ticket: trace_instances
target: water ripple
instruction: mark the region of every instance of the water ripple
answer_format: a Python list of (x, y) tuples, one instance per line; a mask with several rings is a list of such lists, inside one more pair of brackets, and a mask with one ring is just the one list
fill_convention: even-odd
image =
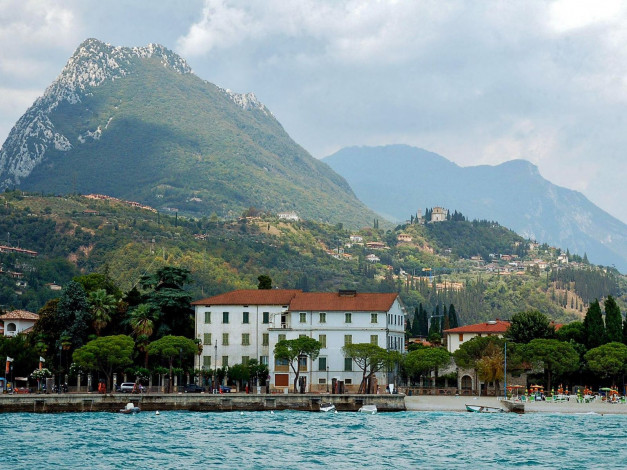
[(121, 467), (168, 469), (189, 467), (255, 469), (376, 468), (408, 468), (427, 467), (431, 469), (492, 468), (623, 468), (627, 458), (627, 416), (532, 414), (520, 416), (511, 414), (487, 415), (471, 413), (412, 412), (369, 415), (354, 413), (321, 414), (287, 411), (271, 413), (263, 412), (201, 413), (180, 412), (144, 413), (133, 415), (101, 413), (33, 414), (0, 414), (0, 426), (3, 430), (2, 468), (20, 469), (80, 467), (94, 469)]

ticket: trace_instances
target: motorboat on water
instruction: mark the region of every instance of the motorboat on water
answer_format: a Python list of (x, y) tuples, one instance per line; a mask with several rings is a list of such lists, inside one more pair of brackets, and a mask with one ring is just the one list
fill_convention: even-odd
[(336, 411), (336, 408), (334, 404), (332, 403), (321, 403), (320, 406), (320, 412), (332, 412)]
[(363, 405), (358, 411), (362, 413), (366, 413), (375, 414), (377, 413), (377, 409), (376, 405)]
[(505, 413), (506, 411), (501, 408), (497, 407), (484, 406), (480, 405), (471, 405), (465, 404), (466, 408), (468, 412), (489, 413)]
[(119, 410), (120, 413), (127, 414), (132, 414), (137, 413), (141, 411), (139, 407), (136, 406), (132, 403), (130, 402), (126, 404), (125, 408)]

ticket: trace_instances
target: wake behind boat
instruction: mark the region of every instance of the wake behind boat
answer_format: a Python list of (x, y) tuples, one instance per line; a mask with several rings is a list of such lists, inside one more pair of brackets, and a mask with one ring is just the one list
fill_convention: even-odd
[(505, 413), (506, 411), (500, 408), (496, 407), (485, 406), (479, 405), (473, 405), (465, 404), (466, 408), (468, 412), (489, 413)]

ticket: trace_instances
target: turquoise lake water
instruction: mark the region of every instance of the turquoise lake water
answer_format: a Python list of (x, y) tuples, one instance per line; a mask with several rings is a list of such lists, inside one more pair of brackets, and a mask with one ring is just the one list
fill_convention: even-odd
[(177, 469), (200, 468), (264, 469), (369, 468), (407, 469), (411, 468), (442, 469), (470, 468), (477, 469), (505, 468), (598, 469), (627, 468), (627, 415), (497, 414), (415, 412), (368, 414), (352, 413), (329, 414), (286, 411), (282, 412), (206, 413), (184, 412), (143, 412), (136, 415), (125, 415), (109, 413), (17, 414), (0, 414), (3, 444), (0, 457), (0, 468), (15, 469), (81, 468), (88, 469)]

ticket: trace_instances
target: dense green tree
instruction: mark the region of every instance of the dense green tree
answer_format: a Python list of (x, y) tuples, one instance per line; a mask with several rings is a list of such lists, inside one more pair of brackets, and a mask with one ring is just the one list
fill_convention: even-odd
[(90, 292), (88, 299), (91, 306), (92, 318), (92, 324), (96, 332), (96, 335), (99, 336), (102, 329), (106, 327), (111, 320), (111, 314), (117, 307), (117, 303), (116, 299), (113, 295), (108, 294), (106, 290), (101, 288)]
[(250, 359), (247, 365), (250, 373), (250, 378), (254, 386), (255, 385), (265, 385), (269, 372), (268, 366), (264, 364), (260, 364), (256, 359)]
[(606, 333), (601, 310), (598, 300), (595, 299), (590, 305), (585, 316), (583, 323), (586, 337), (585, 344), (588, 349), (592, 349), (598, 347), (606, 342)]
[(105, 273), (91, 273), (84, 275), (75, 277), (73, 280), (81, 284), (88, 295), (97, 290), (104, 289), (106, 293), (113, 296), (117, 299), (122, 298), (122, 293), (119, 288), (109, 276), (108, 268)]
[(406, 355), (403, 362), (403, 367), (411, 378), (420, 375), (430, 376), (431, 371), (435, 371), (435, 379), (437, 381), (438, 369), (445, 366), (449, 363), (451, 355), (445, 348), (439, 347), (429, 347), (425, 348), (420, 348), (410, 352)]
[(247, 364), (235, 364), (228, 368), (228, 374), (230, 379), (236, 381), (238, 390), (241, 391), (243, 384), (249, 380), (250, 376), (250, 370)]
[(418, 314), (418, 319), (417, 336), (427, 337), (429, 333), (429, 329), (428, 316), (427, 311), (423, 307), (422, 303), (420, 303), (418, 309), (419, 307)]
[(165, 335), (177, 335), (191, 337), (193, 333), (193, 311), (190, 307), (191, 296), (183, 287), (191, 282), (190, 271), (186, 269), (172, 266), (167, 266), (157, 270), (155, 274), (141, 277), (141, 286), (145, 289), (153, 289), (146, 295), (146, 302), (152, 305), (160, 314), (155, 324), (158, 338)]
[(38, 312), (39, 318), (33, 328), (33, 337), (37, 338), (37, 342), (41, 343), (41, 355), (49, 359), (53, 358), (58, 345), (58, 341), (66, 327), (60, 321), (57, 310), (59, 299), (55, 298), (48, 301)]
[(272, 289), (272, 281), (271, 277), (266, 274), (265, 274), (258, 276), (258, 289), (266, 290), (271, 289)]
[(143, 352), (145, 357), (144, 362), (144, 367), (148, 367), (148, 359), (147, 346), (153, 333), (154, 327), (154, 323), (157, 317), (156, 313), (152, 305), (148, 304), (140, 304), (137, 307), (130, 311), (129, 323), (136, 338), (138, 349)]
[(505, 365), (504, 348), (495, 342), (489, 342), (484, 350), (481, 358), (477, 360), (475, 365), (478, 377), (487, 384), (493, 383), (495, 391), (498, 395), (499, 385), (500, 381), (503, 380), (505, 372)]
[(123, 335), (111, 336), (101, 337), (91, 341), (74, 351), (73, 357), (73, 361), (78, 365), (85, 370), (95, 370), (101, 372), (105, 375), (108, 385), (111, 386), (112, 375), (115, 370), (126, 366), (132, 364), (132, 355), (134, 347), (134, 342), (129, 336)]
[(62, 331), (61, 336), (67, 338), (70, 343), (72, 348), (80, 347), (86, 340), (88, 335), (92, 317), (89, 304), (83, 287), (78, 283), (74, 281), (70, 281), (63, 289), (57, 306), (57, 315), (59, 323), (62, 327)]
[(627, 373), (627, 345), (617, 342), (610, 342), (588, 351), (584, 357), (590, 370), (601, 377), (609, 377), (614, 379), (615, 383), (624, 383), (619, 379)]
[(376, 345), (369, 343), (357, 343), (346, 345), (342, 347), (342, 353), (347, 358), (352, 358), (353, 362), (357, 365), (362, 372), (362, 379), (359, 388), (358, 393), (373, 393), (372, 384), (372, 380), (375, 374), (385, 366), (387, 361), (388, 351)]
[(450, 304), (449, 311), (448, 310), (449, 324), (451, 329), (456, 328), (460, 325), (459, 324), (457, 314), (455, 308), (453, 304)]
[[(322, 346), (320, 342), (310, 337), (299, 337), (299, 338), (288, 340), (282, 340), (277, 343), (274, 348), (274, 355), (276, 359), (285, 361), (288, 363), (295, 375), (294, 382), (294, 392), (298, 393), (298, 383), (301, 367), (301, 358), (305, 358), (309, 357), (313, 362), (318, 356)], [(296, 367), (294, 364), (296, 361)]]
[(506, 339), (518, 343), (528, 343), (535, 339), (547, 339), (555, 337), (555, 330), (547, 316), (540, 311), (531, 311), (521, 312), (513, 315), (510, 325), (505, 334)]
[(622, 342), (622, 330), (623, 318), (620, 309), (615, 300), (610, 294), (604, 302), (605, 316), (606, 338), (608, 342)]
[(159, 339), (148, 344), (146, 350), (149, 356), (158, 356), (168, 361), (169, 369), (169, 391), (172, 391), (172, 371), (174, 359), (177, 357), (186, 358), (193, 357), (197, 351), (196, 343), (187, 337), (167, 335)]
[(547, 389), (551, 389), (553, 374), (563, 374), (579, 369), (579, 355), (571, 344), (552, 339), (535, 339), (526, 344), (522, 349), (522, 355), (526, 359), (542, 366), (547, 374)]
[[(33, 370), (37, 366), (40, 353), (37, 345), (32, 343), (33, 337), (23, 334), (18, 334), (12, 337), (0, 336), (0, 356), (3, 368), (5, 364), (5, 358), (8, 357), (14, 358), (11, 364), (14, 375), (7, 377), (7, 381), (15, 377), (24, 376), (28, 376)], [(2, 369), (2, 376), (4, 373), (4, 369)]]
[(575, 321), (564, 325), (556, 331), (556, 335), (557, 339), (561, 341), (568, 342), (572, 341), (579, 344), (585, 344), (585, 329), (583, 323), (579, 321)]

